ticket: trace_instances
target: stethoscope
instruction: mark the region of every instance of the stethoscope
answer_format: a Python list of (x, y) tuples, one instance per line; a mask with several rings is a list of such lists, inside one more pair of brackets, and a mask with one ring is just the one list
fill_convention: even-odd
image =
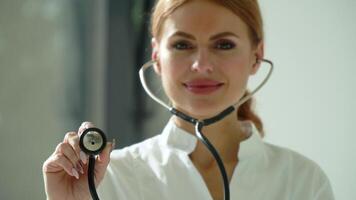
[[(147, 85), (145, 75), (145, 71), (150, 67), (155, 65), (157, 61), (150, 61), (144, 64), (141, 68), (139, 72), (140, 80), (143, 87), (147, 94), (154, 100), (161, 105), (166, 108), (174, 115), (194, 125), (195, 127), (195, 133), (198, 139), (206, 146), (213, 156), (217, 163), (223, 180), (224, 196), (224, 200), (230, 200), (230, 192), (229, 183), (226, 171), (223, 163), (217, 151), (207, 138), (202, 133), (203, 126), (207, 126), (219, 121), (231, 113), (248, 100), (258, 91), (264, 86), (269, 79), (273, 71), (274, 66), (272, 62), (266, 59), (261, 59), (256, 62), (262, 61), (269, 64), (270, 67), (267, 76), (263, 80), (254, 90), (234, 104), (230, 106), (218, 114), (210, 118), (205, 119), (201, 120), (194, 118), (168, 105), (164, 102), (154, 95)], [(90, 128), (85, 130), (82, 134), (80, 138), (80, 147), (83, 151), (89, 155), (88, 178), (89, 189), (93, 200), (99, 200), (95, 187), (94, 178), (95, 156), (99, 154), (106, 146), (106, 137), (103, 131), (97, 128)]]
[(107, 140), (105, 134), (101, 129), (97, 128), (89, 128), (85, 130), (84, 130), (80, 137), (79, 145), (82, 151), (88, 155), (89, 156), (88, 171), (88, 180), (89, 190), (91, 194), (93, 200), (99, 200), (99, 199), (95, 186), (95, 179), (94, 181), (95, 173), (94, 175), (95, 167), (95, 162), (96, 156), (102, 152), (102, 151), (106, 146)]

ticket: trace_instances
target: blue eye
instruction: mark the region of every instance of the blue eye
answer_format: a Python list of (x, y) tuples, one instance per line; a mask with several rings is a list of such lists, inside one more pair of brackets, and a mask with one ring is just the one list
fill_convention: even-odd
[(184, 41), (180, 41), (175, 43), (171, 46), (175, 49), (180, 50), (191, 49), (193, 48), (192, 45), (191, 45), (187, 42)]
[(216, 44), (216, 48), (218, 49), (225, 50), (229, 50), (235, 48), (236, 45), (232, 42), (228, 41), (220, 41)]

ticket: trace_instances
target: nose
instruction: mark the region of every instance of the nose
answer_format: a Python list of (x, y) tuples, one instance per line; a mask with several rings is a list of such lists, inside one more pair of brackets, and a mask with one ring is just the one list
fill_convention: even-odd
[(192, 64), (191, 69), (193, 72), (204, 73), (209, 73), (213, 72), (213, 64), (210, 59), (208, 52), (205, 50), (198, 50), (196, 54), (196, 56), (194, 56), (194, 60)]

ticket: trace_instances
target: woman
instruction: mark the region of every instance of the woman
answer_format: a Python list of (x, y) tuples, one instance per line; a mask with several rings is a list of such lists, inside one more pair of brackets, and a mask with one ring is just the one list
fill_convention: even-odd
[[(165, 91), (174, 108), (197, 119), (204, 119), (215, 115), (235, 103), (245, 95), (248, 78), (257, 72), (264, 55), (262, 21), (257, 0), (158, 0), (152, 16), (152, 59), (156, 61), (154, 68), (161, 79)], [(161, 134), (145, 141), (120, 150), (110, 152), (113, 147), (110, 143), (98, 158), (95, 174), (100, 196), (102, 200), (113, 199), (168, 199), (172, 200), (220, 199), (224, 197), (220, 172), (214, 159), (204, 145), (196, 139), (193, 125), (177, 117), (172, 117)], [(214, 124), (204, 127), (203, 133), (217, 149), (225, 166), (230, 185), (231, 199), (266, 200), (292, 199), (299, 200), (323, 200), (334, 199), (329, 182), (322, 170), (313, 162), (295, 152), (263, 142), (261, 138), (263, 134), (262, 122), (251, 110), (251, 101), (247, 101), (236, 111)], [(85, 171), (87, 159), (78, 146), (78, 137), (84, 129), (93, 126), (91, 123), (83, 123), (78, 132), (69, 132), (43, 166), (46, 190), (48, 199), (90, 199)]]

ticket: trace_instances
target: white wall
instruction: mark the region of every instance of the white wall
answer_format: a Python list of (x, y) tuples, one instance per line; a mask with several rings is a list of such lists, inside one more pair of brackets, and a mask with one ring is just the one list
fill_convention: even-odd
[(315, 161), (324, 169), (332, 184), (336, 199), (349, 200), (356, 198), (356, 135), (353, 126), (355, 122), (356, 100), (356, 79), (352, 77), (356, 75), (355, 59), (356, 55), (356, 0), (297, 0), (293, 1), (279, 0), (260, 0), (261, 7), (265, 21), (266, 43), (266, 57), (274, 61), (275, 71), (271, 79), (257, 96), (257, 109), (266, 126), (266, 141), (290, 148), (303, 154)]

